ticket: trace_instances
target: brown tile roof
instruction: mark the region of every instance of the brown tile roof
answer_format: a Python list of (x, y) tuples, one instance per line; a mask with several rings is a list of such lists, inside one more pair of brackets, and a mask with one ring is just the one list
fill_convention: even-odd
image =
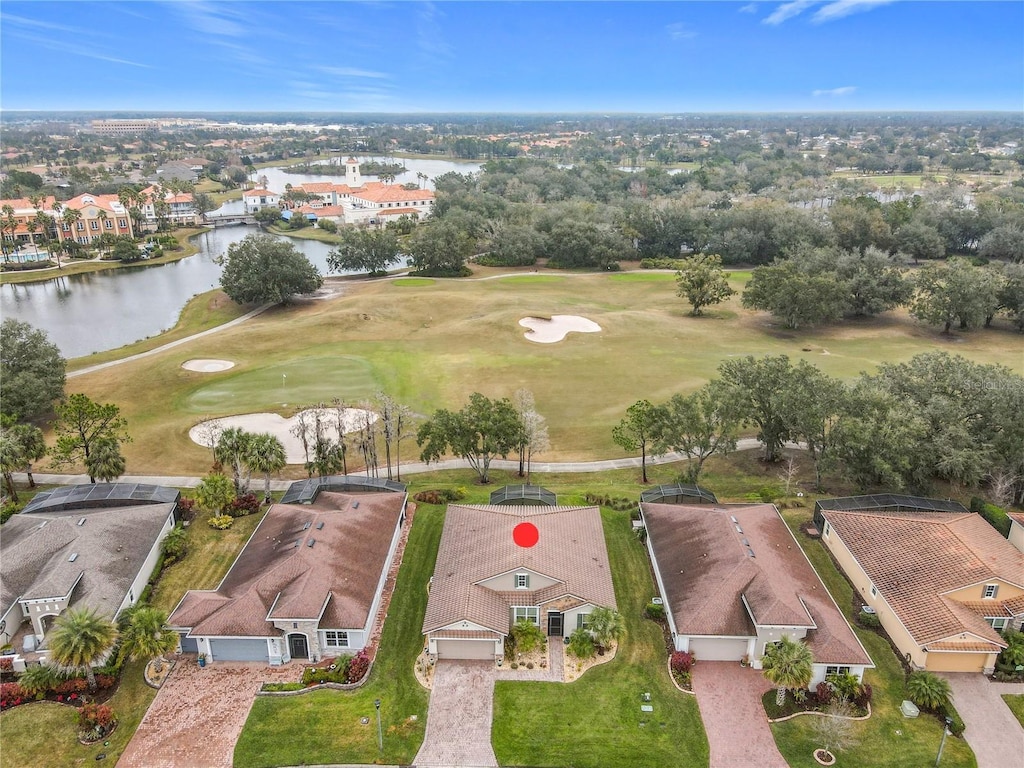
[[(511, 605), (535, 605), (567, 594), (596, 605), (615, 608), (616, 603), (599, 510), (594, 507), (473, 506), (451, 504), (447, 510), (423, 625), (423, 632), (430, 632), (458, 621), (468, 620), (505, 635), (509, 628), (509, 609)], [(530, 592), (502, 593), (480, 585), (482, 581), (518, 569), (528, 569), (562, 583)], [(539, 542), (531, 548), (518, 547), (513, 541), (512, 528), (527, 519), (539, 530)], [(527, 595), (537, 603), (523, 603)]]
[(1019, 524), (1019, 525), (1024, 526), (1024, 513), (1018, 512), (1009, 512), (1008, 514), (1011, 519)]
[(432, 200), (435, 196), (433, 191), (424, 189), (408, 190), (403, 187), (385, 185), (375, 182), (369, 182), (360, 190), (355, 190), (352, 194), (361, 199), (376, 203), (391, 202), (407, 202)]
[(310, 182), (298, 186), (299, 189), (308, 194), (319, 194), (332, 192), (334, 187), (333, 183), (329, 182)]
[(759, 625), (808, 626), (806, 641), (818, 663), (871, 664), (870, 659), (773, 505), (730, 506), (655, 504), (641, 504), (649, 538), (666, 592), (663, 596), (679, 634), (752, 637), (756, 632), (742, 600), (746, 600)]
[(825, 518), (916, 641), (922, 645), (949, 638), (966, 631), (992, 642), (1001, 643), (1000, 636), (975, 613), (942, 594), (997, 578), (1024, 587), (1024, 553), (1019, 552), (977, 514), (935, 516), (912, 513), (871, 514), (846, 511), (825, 511)]
[(277, 632), (269, 620), (319, 619), (322, 628), (354, 629), (365, 626), (396, 525), (403, 508), (404, 493), (371, 493), (365, 494), (321, 492), (313, 505), (273, 505), (215, 591), (189, 591), (168, 619), (173, 627), (191, 627), (191, 635), (238, 636), (276, 636)]
[(925, 647), (928, 651), (982, 652), (987, 653), (997, 653), (1001, 650), (1000, 646), (993, 643), (989, 643), (975, 640), (965, 640), (963, 641), (940, 641), (927, 643)]

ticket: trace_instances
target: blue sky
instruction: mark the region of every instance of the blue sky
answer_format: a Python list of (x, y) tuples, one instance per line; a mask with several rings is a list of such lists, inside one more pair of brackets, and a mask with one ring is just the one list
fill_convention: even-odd
[(437, 2), (63, 2), (4, 0), (0, 9), (0, 102), (4, 110), (201, 110), (435, 112), (640, 112), (898, 110), (1024, 110), (1024, 2), (920, 2), (881, 0), (795, 0), (788, 2)]

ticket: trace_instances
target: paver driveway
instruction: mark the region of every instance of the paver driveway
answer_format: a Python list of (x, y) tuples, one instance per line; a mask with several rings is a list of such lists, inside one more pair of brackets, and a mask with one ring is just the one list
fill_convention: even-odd
[(789, 768), (776, 747), (761, 701), (762, 694), (771, 687), (759, 671), (741, 667), (737, 662), (716, 662), (702, 661), (693, 667), (693, 686), (710, 746), (710, 768)]
[(437, 766), (469, 768), (498, 766), (491, 744), (491, 733), (495, 673), (493, 661), (477, 661), (439, 660), (436, 665), (430, 698), (426, 732), (423, 744), (413, 763), (417, 766)]
[(298, 662), (275, 668), (265, 664), (236, 662), (217, 662), (200, 669), (193, 655), (184, 655), (164, 683), (117, 764), (119, 768), (230, 768), (236, 743), (261, 684), (267, 681), (283, 682), (299, 680), (303, 665)]
[(976, 755), (978, 768), (1005, 768), (1024, 764), (1024, 730), (1001, 697), (1002, 694), (1024, 694), (1024, 684), (992, 683), (980, 673), (940, 673), (950, 682), (953, 692), (953, 701), (966, 726), (964, 737)]

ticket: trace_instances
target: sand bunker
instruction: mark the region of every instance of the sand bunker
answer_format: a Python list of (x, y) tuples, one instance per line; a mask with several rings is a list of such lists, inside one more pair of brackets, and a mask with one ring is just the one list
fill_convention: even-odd
[(582, 317), (573, 315), (555, 315), (548, 319), (529, 317), (519, 320), (519, 325), (531, 329), (524, 335), (527, 340), (540, 343), (554, 343), (562, 341), (569, 332), (593, 333), (602, 331), (601, 327), (592, 321)]
[[(316, 409), (308, 409), (288, 419), (273, 413), (254, 413), (225, 417), (200, 423), (189, 429), (189, 436), (196, 444), (209, 448), (216, 442), (221, 431), (228, 428), (237, 427), (251, 433), (269, 433), (275, 435), (285, 447), (286, 456), (288, 464), (303, 464), (307, 460), (301, 439), (298, 435), (300, 419), (306, 420), (307, 440), (311, 445), (314, 440)], [(368, 418), (372, 423), (378, 419), (377, 414), (362, 409), (344, 408), (341, 414), (343, 432), (347, 433), (360, 430)], [(337, 440), (338, 412), (334, 409), (324, 409), (320, 411), (325, 434), (333, 441)]]
[(182, 363), (181, 367), (186, 370), (206, 373), (219, 372), (227, 370), (235, 366), (234, 362), (225, 360), (209, 359), (192, 359)]

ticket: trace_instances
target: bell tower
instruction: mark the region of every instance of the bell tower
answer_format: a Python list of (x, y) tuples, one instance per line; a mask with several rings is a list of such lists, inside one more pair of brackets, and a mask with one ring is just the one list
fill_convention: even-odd
[(361, 178), (359, 163), (354, 157), (349, 157), (345, 165), (345, 184), (352, 188), (362, 187), (363, 185)]

